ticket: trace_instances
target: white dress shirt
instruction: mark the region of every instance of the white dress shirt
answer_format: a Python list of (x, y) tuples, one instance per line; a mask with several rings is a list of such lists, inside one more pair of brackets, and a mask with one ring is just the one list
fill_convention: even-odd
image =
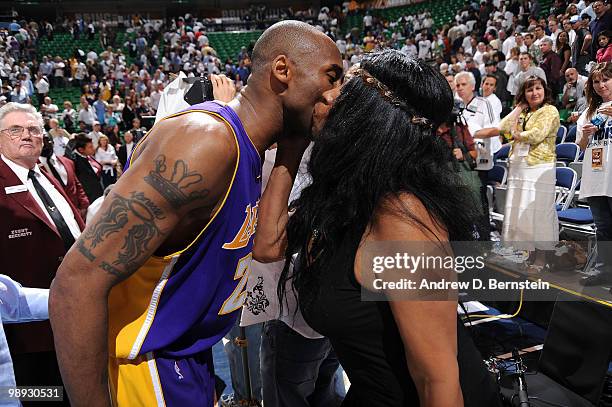
[[(61, 194), (41, 172), (37, 165), (32, 169), (35, 173), (38, 181), (53, 201), (69, 228), (76, 241), (81, 233), (80, 229), (69, 204)], [(55, 225), (52, 218), (49, 214), (46, 207), (36, 191), (32, 182), (28, 177), (29, 169), (15, 163), (1, 154), (0, 157), (11, 169), (23, 184), (25, 185), (35, 201), (49, 220), (51, 224)]]
[[(28, 322), (48, 319), (48, 289), (28, 288), (23, 287), (6, 275), (0, 274), (0, 386), (16, 387), (16, 385), (12, 361), (3, 327), (3, 323), (13, 323)], [(3, 407), (22, 406), (18, 400), (13, 401), (3, 400), (0, 404)]]
[(54, 153), (48, 160), (46, 157), (39, 157), (40, 161), (50, 174), (53, 175), (53, 173), (49, 167), (49, 164), (53, 166), (60, 176), (61, 179), (64, 186), (67, 185), (67, 171), (61, 162), (57, 158)]
[(129, 159), (132, 153), (134, 147), (134, 143), (133, 142), (131, 143), (127, 143), (125, 144), (126, 148), (126, 159), (130, 160)]

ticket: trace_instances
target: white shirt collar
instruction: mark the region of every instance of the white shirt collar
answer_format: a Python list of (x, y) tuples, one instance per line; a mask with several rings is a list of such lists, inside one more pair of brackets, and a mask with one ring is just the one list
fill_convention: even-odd
[[(11, 169), (23, 184), (27, 184), (28, 178), (29, 169), (22, 166), (14, 162), (3, 155), (0, 155), (1, 158)], [(38, 175), (42, 175), (37, 165), (32, 168)]]

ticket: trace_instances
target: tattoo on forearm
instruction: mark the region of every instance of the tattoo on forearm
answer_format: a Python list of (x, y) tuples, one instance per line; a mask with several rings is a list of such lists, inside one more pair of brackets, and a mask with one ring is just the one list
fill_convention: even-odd
[(165, 155), (161, 154), (155, 160), (155, 169), (149, 172), (149, 175), (145, 176), (144, 180), (157, 191), (171, 204), (173, 208), (177, 209), (194, 201), (206, 198), (209, 194), (209, 190), (204, 188), (198, 191), (193, 191), (188, 194), (185, 191), (193, 185), (203, 182), (203, 176), (195, 171), (190, 171), (184, 160), (177, 160), (174, 164), (172, 174), (169, 173)]
[(85, 246), (83, 239), (80, 239), (77, 243), (77, 247), (80, 252), (91, 262), (93, 262), (96, 258), (91, 251), (87, 248)]
[(92, 251), (102, 242), (115, 233), (125, 228), (131, 218), (132, 220), (130, 228), (125, 234), (122, 247), (119, 249), (115, 260), (111, 262), (103, 261), (99, 267), (109, 273), (119, 277), (124, 277), (132, 273), (149, 254), (149, 244), (151, 240), (165, 234), (156, 223), (166, 218), (162, 210), (142, 192), (132, 192), (129, 199), (117, 194), (112, 194), (106, 199), (111, 199), (110, 206), (101, 216), (97, 223), (90, 228), (82, 236), (77, 245), (80, 252), (89, 260), (93, 262), (96, 258)]

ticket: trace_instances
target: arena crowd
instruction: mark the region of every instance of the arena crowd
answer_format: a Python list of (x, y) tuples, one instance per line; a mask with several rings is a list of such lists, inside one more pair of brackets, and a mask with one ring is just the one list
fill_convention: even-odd
[[(391, 48), (411, 57), (426, 61), (445, 77), (455, 97), (455, 114), (435, 130), (448, 147), (448, 157), (470, 189), (481, 219), (474, 233), (482, 241), (495, 236), (489, 216), (492, 200), (487, 195), (487, 185), (497, 186), (490, 173), (507, 143), (512, 145), (507, 162), (505, 218), (498, 237), (507, 242), (555, 242), (559, 235), (555, 190), (556, 146), (560, 141), (577, 144), (583, 151), (597, 133), (608, 137), (612, 129), (612, 13), (610, 0), (555, 1), (549, 10), (543, 10), (538, 0), (490, 0), (465, 2), (450, 22), (438, 27), (428, 9), (405, 15), (393, 22), (381, 17), (374, 5), (347, 2), (340, 6), (302, 11), (283, 10), (278, 19), (298, 19), (310, 23), (334, 41), (342, 57), (344, 74), (367, 54)], [(212, 20), (188, 14), (178, 18), (149, 20), (137, 15), (126, 17), (122, 29), (131, 33), (119, 44), (116, 27), (104, 21), (69, 20), (59, 21), (22, 21), (19, 26), (0, 30), (0, 106), (7, 103), (32, 104), (42, 115), (49, 144), (42, 162), (67, 190), (68, 197), (86, 220), (90, 208), (119, 178), (134, 148), (151, 127), (167, 88), (181, 71), (187, 76), (223, 75), (231, 80), (237, 93), (247, 85), (251, 72), (254, 42), (244, 45), (237, 54), (221, 61), (207, 34), (216, 26)], [(600, 241), (612, 240), (612, 191), (591, 190), (587, 180), (586, 194)], [(58, 32), (69, 33), (74, 38), (98, 39), (103, 52), (78, 48), (66, 59), (56, 55), (40, 55), (38, 49), (41, 39), (51, 42)], [(612, 283), (612, 259), (600, 258), (601, 272), (585, 279), (584, 284)], [(545, 269), (549, 248), (536, 245), (532, 250), (530, 267), (537, 273)], [(59, 88), (79, 88), (80, 102), (76, 106), (69, 100), (53, 100), (50, 93)], [(249, 28), (266, 28), (267, 14), (261, 10), (248, 14)], [(236, 404), (247, 395), (239, 373), (235, 373)], [(348, 17), (362, 17), (361, 27), (346, 27)], [(70, 166), (78, 179), (69, 183), (62, 166)], [(341, 387), (333, 378), (338, 359), (333, 360), (327, 380)], [(260, 379), (254, 379), (256, 398), (262, 399)], [(237, 361), (238, 350), (229, 350), (230, 360)], [(562, 140), (556, 139), (562, 125), (565, 129)], [(278, 325), (266, 329), (288, 329)], [(333, 353), (326, 349), (325, 360)]]

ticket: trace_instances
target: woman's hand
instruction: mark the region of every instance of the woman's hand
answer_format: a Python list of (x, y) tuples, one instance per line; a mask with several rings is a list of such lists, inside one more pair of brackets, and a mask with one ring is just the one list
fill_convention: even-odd
[(606, 105), (608, 106), (603, 106), (597, 109), (597, 112), (603, 114), (607, 115), (612, 117), (612, 105)]
[(236, 88), (233, 81), (224, 75), (219, 75), (211, 74), (210, 79), (212, 83), (213, 89), (213, 93), (214, 99), (227, 103), (231, 101), (234, 97), (236, 93)]
[(587, 123), (583, 125), (582, 130), (583, 136), (591, 137), (594, 133), (595, 134), (598, 129), (599, 128), (590, 123)]

